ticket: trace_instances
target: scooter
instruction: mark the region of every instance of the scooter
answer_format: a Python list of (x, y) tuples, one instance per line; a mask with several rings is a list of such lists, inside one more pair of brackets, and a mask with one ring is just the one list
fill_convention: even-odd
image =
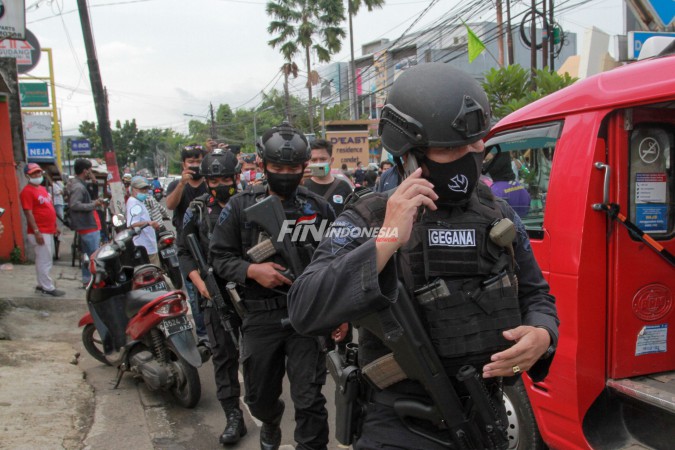
[(92, 278), (86, 290), (86, 298), (89, 311), (79, 320), (79, 327), (83, 327), (82, 340), (85, 348), (96, 360), (118, 368), (116, 388), (125, 372), (130, 372), (135, 377), (142, 379), (151, 390), (168, 390), (182, 407), (191, 408), (197, 404), (201, 395), (201, 385), (197, 369), (207, 357), (198, 350), (192, 331), (193, 326), (187, 316), (188, 308), (185, 294), (180, 291), (167, 291), (167, 284), (159, 268), (148, 263), (136, 267), (122, 264), (130, 256), (136, 254), (132, 238), (140, 232), (138, 228), (124, 230), (116, 235), (112, 243), (106, 244), (93, 253), (89, 261)]
[(156, 201), (157, 199), (158, 203), (163, 197), (164, 196), (163, 189), (158, 187), (153, 189), (153, 195)]
[(162, 268), (169, 277), (175, 289), (181, 289), (183, 285), (183, 279), (180, 271), (179, 262), (177, 254), (177, 249), (175, 244), (176, 236), (172, 231), (168, 230), (162, 225), (157, 233), (157, 236), (159, 255)]

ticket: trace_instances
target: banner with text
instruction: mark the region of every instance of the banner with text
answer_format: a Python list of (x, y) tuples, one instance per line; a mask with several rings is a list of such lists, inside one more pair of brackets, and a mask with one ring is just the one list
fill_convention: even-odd
[(334, 159), (333, 168), (341, 168), (344, 163), (350, 169), (354, 169), (359, 161), (365, 166), (369, 163), (369, 136), (368, 131), (338, 131), (330, 132), (326, 133), (328, 140), (333, 144), (333, 155)]

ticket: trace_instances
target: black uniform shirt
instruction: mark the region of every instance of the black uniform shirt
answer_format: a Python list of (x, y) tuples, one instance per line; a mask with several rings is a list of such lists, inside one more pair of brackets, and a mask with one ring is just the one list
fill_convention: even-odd
[(192, 208), (188, 208), (185, 213), (182, 227), (182, 231), (178, 236), (178, 255), (181, 268), (187, 276), (192, 270), (198, 270), (198, 266), (189, 249), (186, 237), (190, 234), (196, 234), (199, 243), (204, 257), (208, 259), (209, 251), (209, 242), (211, 238), (209, 230), (209, 222), (211, 231), (212, 231), (223, 208), (209, 195), (204, 195), (205, 206), (202, 210), (203, 216), (200, 217), (198, 212), (193, 211)]
[[(311, 263), (291, 287), (288, 298), (289, 317), (294, 328), (301, 334), (321, 334), (345, 322), (349, 322), (386, 307), (397, 297), (397, 270), (392, 257), (379, 275), (377, 272), (375, 238), (362, 234), (360, 230), (368, 228), (364, 220), (354, 210), (348, 209), (339, 216), (328, 236), (323, 239), (316, 251)], [(507, 203), (500, 199), (496, 200), (505, 217), (511, 218), (516, 226), (517, 234), (515, 247), (516, 272), (519, 282), (519, 299), (523, 325), (546, 327), (552, 338), (552, 344), (556, 345), (558, 337), (558, 320), (554, 299), (549, 293), (549, 288), (534, 257), (524, 225)], [(551, 359), (540, 361), (528, 371), (533, 379), (541, 379), (547, 373)]]
[[(246, 286), (244, 298), (254, 299), (259, 298), (267, 298), (280, 295), (263, 287), (253, 280), (247, 280), (246, 275), (248, 268), (251, 264), (246, 258), (245, 254), (248, 249), (258, 242), (242, 242), (242, 235), (251, 235), (256, 226), (245, 220), (245, 209), (268, 195), (254, 188), (238, 194), (232, 197), (221, 213), (213, 232), (210, 244), (210, 257), (215, 273), (222, 278)], [(321, 197), (303, 188), (306, 197), (300, 213), (307, 217), (311, 217), (316, 214), (314, 223), (318, 225), (324, 220), (331, 222), (336, 218), (331, 206)], [(298, 212), (299, 202), (295, 195), (282, 202), (287, 217)], [(307, 238), (316, 248), (317, 242), (311, 242), (313, 233), (307, 233)], [(286, 268), (286, 263), (278, 259), (274, 260)]]

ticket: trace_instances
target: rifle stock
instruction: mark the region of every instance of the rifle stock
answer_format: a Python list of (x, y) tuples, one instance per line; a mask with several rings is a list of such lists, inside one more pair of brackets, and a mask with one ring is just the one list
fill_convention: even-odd
[(199, 273), (205, 283), (213, 304), (224, 328), (230, 335), (237, 349), (239, 348), (239, 343), (231, 321), (231, 315), (226, 306), (214, 275), (212, 267), (209, 266), (201, 250), (200, 244), (194, 234), (191, 234), (186, 237), (189, 249), (194, 259), (197, 263)]
[(244, 210), (246, 220), (259, 226), (271, 237), (271, 241), (277, 254), (281, 256), (287, 265), (287, 269), (290, 269), (290, 279), (293, 280), (299, 276), (302, 272), (303, 268), (293, 244), (289, 236), (285, 235), (280, 239), (281, 231), (286, 217), (280, 199), (274, 195), (270, 195), (261, 201), (249, 207)]
[[(398, 299), (386, 309), (366, 316), (354, 323), (367, 329), (378, 337), (393, 353), (395, 359), (408, 377), (421, 383), (425, 388), (434, 404), (433, 406), (415, 400), (405, 399), (397, 400), (394, 405), (394, 409), (410, 431), (445, 446), (465, 450), (506, 448), (486, 443), (481, 432), (474, 422), (464, 413), (464, 408), (421, 322), (412, 302), (403, 284), (398, 281)], [(451, 440), (447, 442), (425, 432), (405, 419), (411, 417), (438, 422), (439, 416), (448, 428)]]

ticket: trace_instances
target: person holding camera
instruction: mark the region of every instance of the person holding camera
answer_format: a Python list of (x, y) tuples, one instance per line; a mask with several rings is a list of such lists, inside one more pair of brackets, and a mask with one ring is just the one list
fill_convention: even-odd
[(311, 176), (304, 181), (304, 186), (310, 191), (321, 196), (330, 203), (337, 216), (341, 213), (344, 207), (345, 201), (352, 192), (351, 186), (345, 181), (334, 177), (330, 170), (334, 160), (332, 156), (332, 145), (328, 140), (319, 139), (312, 142), (311, 149), (310, 165), (306, 171)]
[[(101, 226), (100, 218), (96, 211), (96, 207), (105, 205), (105, 202), (101, 199), (92, 200), (89, 188), (86, 182), (92, 178), (92, 163), (87, 159), (77, 159), (74, 164), (75, 176), (69, 180), (67, 187), (69, 198), (70, 228), (74, 230), (80, 236), (81, 246), (81, 251), (89, 257), (99, 246), (101, 238), (100, 234)], [(82, 264), (82, 282), (84, 288), (88, 284), (91, 277), (88, 264)]]
[[(176, 236), (181, 236), (184, 217), (190, 203), (196, 198), (209, 192), (200, 172), (200, 165), (207, 151), (199, 144), (191, 144), (184, 147), (181, 153), (182, 166), (183, 170), (180, 179), (172, 181), (167, 187), (166, 208), (173, 211), (172, 223), (176, 231)], [(195, 288), (181, 264), (181, 272), (184, 278), (198, 338), (200, 342), (208, 342), (207, 332), (204, 322), (203, 315), (199, 307)]]

